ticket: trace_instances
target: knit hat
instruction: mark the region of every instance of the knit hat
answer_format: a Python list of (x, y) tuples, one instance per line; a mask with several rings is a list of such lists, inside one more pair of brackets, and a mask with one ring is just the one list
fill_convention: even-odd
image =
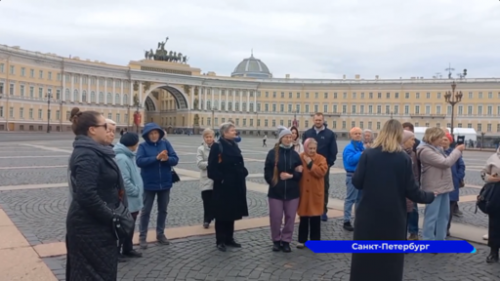
[(411, 138), (414, 137), (414, 133), (410, 131), (406, 130), (404, 130), (403, 133), (403, 139), (402, 137), (403, 141), (402, 142), (404, 143)]
[(286, 135), (291, 135), (292, 133), (289, 129), (283, 126), (279, 126), (278, 129), (278, 140), (280, 141), (282, 137), (284, 137)]
[(446, 133), (445, 135), (448, 139), (450, 142), (451, 143), (453, 143), (453, 138), (450, 133)]
[(127, 132), (127, 133), (123, 135), (120, 139), (120, 143), (127, 147), (131, 147), (139, 143), (139, 138), (138, 134), (131, 132)]

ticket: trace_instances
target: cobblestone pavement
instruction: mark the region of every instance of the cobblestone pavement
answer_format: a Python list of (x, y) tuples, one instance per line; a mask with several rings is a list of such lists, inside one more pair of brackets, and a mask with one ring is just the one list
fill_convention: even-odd
[[(221, 253), (214, 248), (214, 236), (193, 237), (184, 239), (174, 240), (170, 246), (151, 245), (144, 253), (143, 258), (119, 264), (119, 281), (192, 280), (261, 280), (265, 281), (284, 280), (296, 281), (329, 280), (349, 280), (351, 254), (315, 254), (307, 249), (299, 250), (294, 248), (292, 253), (272, 252), (271, 248), (268, 228), (261, 228), (237, 232), (235, 238), (244, 245), (242, 249), (232, 249), (225, 253)], [(484, 262), (488, 249), (482, 245), (474, 245), (478, 252), (474, 254), (440, 254), (436, 255), (422, 254), (409, 254), (405, 256), (404, 281), (436, 281), (440, 280), (467, 281), (492, 281), (500, 280), (500, 264), (489, 265)], [(352, 239), (352, 235), (341, 230), (341, 220), (332, 220), (322, 225), (322, 240), (345, 240)], [(64, 280), (65, 256), (43, 259), (59, 280)]]
[[(68, 191), (66, 187), (60, 188), (50, 188), (26, 190), (22, 190), (0, 191), (0, 203), (11, 219), (25, 236), (32, 246), (42, 243), (60, 242), (64, 241), (65, 229), (65, 222), (67, 211)], [(175, 185), (171, 192), (171, 200), (168, 208), (167, 227), (172, 227), (187, 226), (201, 224), (203, 212), (200, 190), (197, 181), (186, 181)], [(249, 191), (247, 193), (247, 199), (249, 207), (250, 218), (268, 216), (268, 204), (265, 194)], [(151, 217), (149, 228), (156, 227), (157, 208), (155, 203)]]

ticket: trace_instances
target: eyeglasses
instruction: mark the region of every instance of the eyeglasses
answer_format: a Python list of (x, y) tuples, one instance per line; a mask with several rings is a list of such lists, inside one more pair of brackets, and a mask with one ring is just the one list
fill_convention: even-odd
[(94, 125), (91, 127), (103, 127), (106, 131), (108, 128), (108, 124), (106, 123), (99, 125)]

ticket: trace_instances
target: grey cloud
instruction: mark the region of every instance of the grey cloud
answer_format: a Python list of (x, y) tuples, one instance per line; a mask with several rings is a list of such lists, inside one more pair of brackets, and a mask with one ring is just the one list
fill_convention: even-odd
[(165, 47), (169, 50), (180, 51), (190, 57), (190, 65), (202, 68), (203, 72), (214, 71), (221, 75), (228, 75), (242, 59), (249, 56), (253, 47), (255, 56), (265, 62), (276, 77), (283, 77), (288, 73), (293, 77), (316, 78), (339, 78), (344, 74), (351, 78), (357, 73), (368, 79), (380, 74), (382, 79), (417, 76), (431, 77), (437, 72), (443, 73), (449, 62), (458, 72), (465, 68), (469, 69), (469, 77), (487, 77), (498, 76), (498, 30), (500, 26), (499, 1), (435, 0), (404, 1), (392, 0), (350, 0), (322, 1), (277, 0), (231, 1), (222, 0), (158, 1), (110, 0), (106, 1), (46, 0), (42, 6), (35, 0), (7, 1), (0, 2), (0, 44), (17, 45), (27, 49), (75, 56), (125, 65), (131, 60), (142, 59), (144, 50), (156, 47), (157, 42), (169, 35), (170, 39)]

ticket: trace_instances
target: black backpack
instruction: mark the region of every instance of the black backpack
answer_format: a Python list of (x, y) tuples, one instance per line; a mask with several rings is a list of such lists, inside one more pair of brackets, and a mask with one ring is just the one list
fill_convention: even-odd
[(475, 213), (477, 213), (478, 207), (484, 214), (488, 214), (488, 213), (490, 209), (491, 201), (495, 187), (495, 183), (486, 183), (482, 188), (478, 196), (477, 197)]

